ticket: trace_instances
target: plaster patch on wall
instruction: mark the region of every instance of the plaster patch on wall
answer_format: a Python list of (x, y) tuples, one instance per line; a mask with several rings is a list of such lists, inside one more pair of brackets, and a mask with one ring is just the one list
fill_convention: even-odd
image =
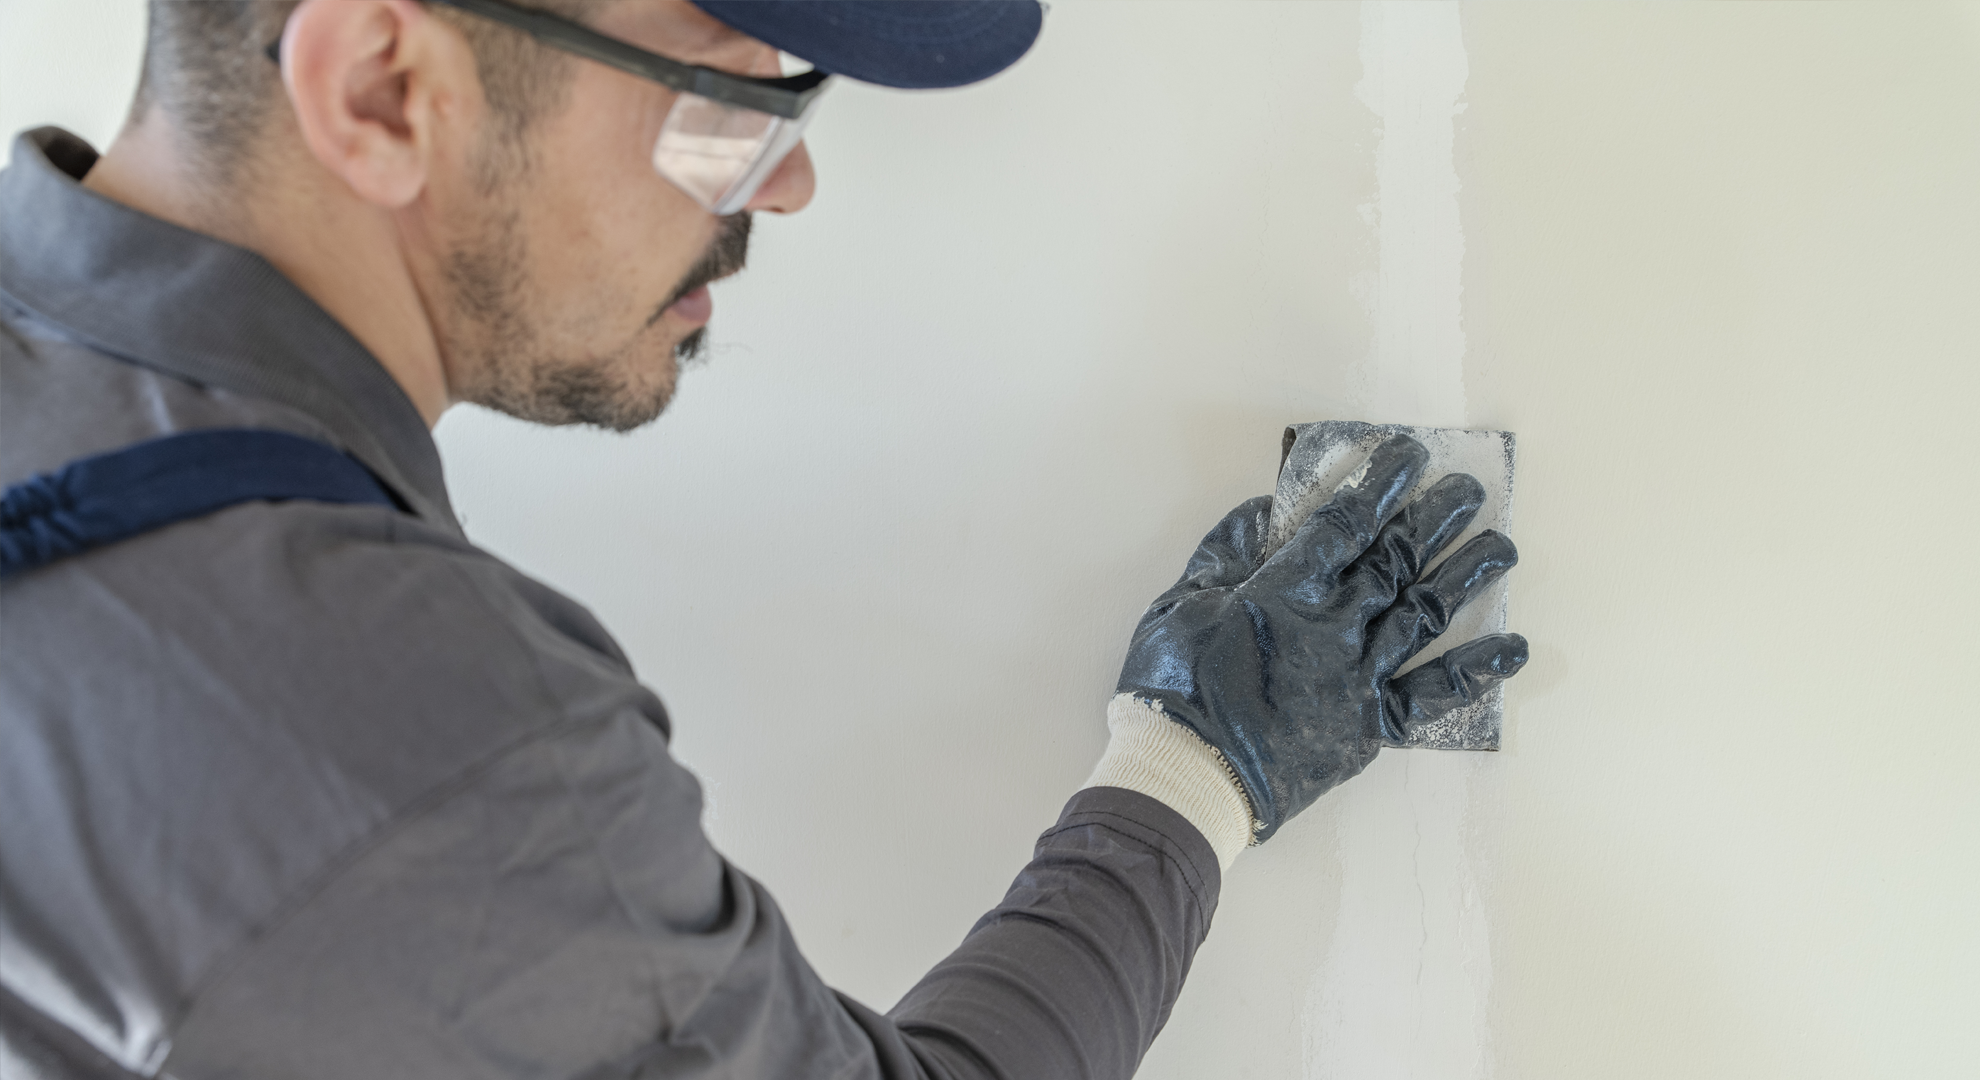
[[(1327, 958), (1311, 982), (1302, 1023), (1307, 1077), (1480, 1079), (1492, 1073), (1486, 1005), (1491, 985), (1489, 930), (1468, 852), (1466, 821), (1469, 782), (1483, 754), (1392, 750), (1382, 753), (1364, 775), (1337, 791), (1341, 898)], [(1457, 3), (1389, 3), (1367, 0), (1360, 7), (1363, 77), (1356, 94), (1375, 114), (1381, 133), (1376, 148), (1377, 195), (1364, 210), (1380, 261), (1359, 289), (1375, 329), (1361, 399), (1369, 421), (1455, 427), (1466, 424), (1463, 369), (1466, 347), (1461, 317), (1463, 241), (1453, 145), (1468, 69)]]
[(719, 819), (718, 797), (720, 782), (693, 765), (681, 760), (680, 764), (694, 777), (700, 788), (702, 804), (701, 826), (706, 831), (711, 831)]
[(1361, 5), (1363, 78), (1356, 88), (1357, 97), (1374, 113), (1381, 131), (1375, 154), (1377, 192), (1361, 214), (1374, 232), (1378, 269), (1357, 289), (1373, 323), (1374, 339), (1364, 375), (1368, 421), (1461, 428), (1465, 422), (1463, 371), (1466, 345), (1461, 318), (1461, 279), (1464, 251), (1454, 156), (1455, 116), (1464, 110), (1462, 97), (1468, 72), (1457, 3), (1367, 0)]

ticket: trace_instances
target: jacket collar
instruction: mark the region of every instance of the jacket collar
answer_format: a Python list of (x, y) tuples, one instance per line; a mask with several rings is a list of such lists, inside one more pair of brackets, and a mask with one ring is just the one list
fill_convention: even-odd
[(44, 127), (16, 137), (9, 167), (0, 172), (0, 294), (99, 351), (194, 382), (279, 402), (311, 415), (424, 518), (458, 534), (436, 445), (415, 406), (382, 365), (345, 329), (263, 258), (249, 251), (135, 211), (85, 188), (79, 182), (99, 156), (85, 141), (59, 128)]

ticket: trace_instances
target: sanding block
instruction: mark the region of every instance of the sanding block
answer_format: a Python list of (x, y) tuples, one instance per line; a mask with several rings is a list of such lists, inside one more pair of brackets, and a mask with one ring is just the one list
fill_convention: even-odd
[[(1397, 434), (1410, 435), (1430, 451), (1429, 463), (1413, 498), (1446, 473), (1468, 472), (1482, 484), (1487, 499), (1471, 526), (1445, 549), (1444, 556), (1487, 528), (1510, 535), (1516, 440), (1511, 432), (1372, 424), (1352, 421), (1326, 421), (1289, 426), (1284, 433), (1281, 464), (1268, 525), (1267, 554), (1280, 548), (1316, 508), (1328, 501), (1382, 440)], [(1473, 703), (1411, 733), (1410, 747), (1436, 749), (1498, 750), (1503, 720), (1503, 689), (1495, 686)], [(1431, 642), (1403, 670), (1408, 670), (1453, 646), (1507, 629), (1507, 582), (1503, 578), (1458, 611), (1443, 634)]]

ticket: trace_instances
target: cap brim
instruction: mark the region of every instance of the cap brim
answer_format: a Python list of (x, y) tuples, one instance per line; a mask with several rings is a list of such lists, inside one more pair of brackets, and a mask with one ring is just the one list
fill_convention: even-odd
[(836, 75), (885, 86), (912, 89), (955, 87), (989, 78), (1017, 61), (1031, 47), (1041, 29), (1043, 13), (1037, 0), (692, 0), (698, 7), (729, 26)]

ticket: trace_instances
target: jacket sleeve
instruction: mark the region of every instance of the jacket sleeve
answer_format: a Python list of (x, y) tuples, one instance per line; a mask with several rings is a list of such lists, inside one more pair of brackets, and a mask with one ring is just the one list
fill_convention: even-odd
[(1076, 793), (1003, 899), (890, 1013), (881, 1014), (832, 992), (803, 958), (779, 909), (762, 886), (720, 858), (699, 828), (700, 791), (652, 725), (628, 711), (600, 721), (568, 724), (509, 752), (393, 823), (230, 956), (184, 1005), (164, 1070), (179, 1080), (263, 1077), (686, 1077), (867, 1078), (1122, 1078), (1130, 1076), (1167, 1016), (1215, 906), (1220, 874), (1208, 842), (1175, 811), (1138, 792), (1098, 787)]
[(1129, 1077), (1167, 1019), (1196, 949), (1208, 931), (1220, 884), (1218, 862), (1201, 834), (1170, 808), (1144, 794), (1100, 786), (1076, 793), (999, 905), (979, 921), (960, 947), (907, 994), (889, 1016), (905, 1045), (934, 1077)]

